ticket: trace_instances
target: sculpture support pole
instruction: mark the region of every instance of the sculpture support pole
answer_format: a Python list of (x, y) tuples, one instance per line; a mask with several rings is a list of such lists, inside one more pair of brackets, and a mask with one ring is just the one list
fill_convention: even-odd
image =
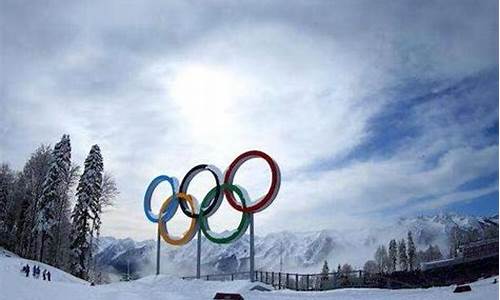
[(202, 227), (198, 226), (197, 243), (197, 265), (196, 276), (199, 280), (201, 276), (201, 228)]
[(159, 227), (158, 225), (157, 232), (157, 249), (156, 266), (156, 275), (159, 275), (160, 273), (160, 232)]
[(254, 282), (254, 271), (255, 273), (254, 266), (255, 268), (254, 261), (254, 254), (255, 256), (254, 249), (254, 217), (253, 213), (250, 213), (250, 281), (253, 282)]

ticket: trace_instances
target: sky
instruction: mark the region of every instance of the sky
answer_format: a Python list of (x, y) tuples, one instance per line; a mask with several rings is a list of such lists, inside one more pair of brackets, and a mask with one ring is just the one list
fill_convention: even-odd
[[(284, 230), (297, 231), (364, 228), (402, 217), (448, 212), (478, 215), (498, 214), (498, 0), (396, 1), (84, 1), (4, 1), (0, 3), (0, 159), (19, 171), (35, 148), (43, 143), (54, 145), (65, 132), (71, 136), (73, 163), (81, 166), (93, 143), (102, 148), (105, 170), (113, 175), (120, 191), (114, 206), (105, 211), (102, 234), (139, 239), (155, 238), (156, 228), (143, 213), (143, 195), (151, 179), (162, 174), (181, 178), (196, 164), (209, 163), (224, 171), (241, 152), (257, 148), (269, 154), (280, 166), (282, 180), (279, 194), (272, 205), (254, 216), (257, 235)], [(241, 166), (234, 181), (245, 188), (254, 200), (267, 190), (271, 174), (264, 161), (253, 159)], [(225, 202), (209, 221), (215, 231), (232, 230), (242, 216)], [(209, 173), (202, 173), (193, 180), (188, 191), (200, 201), (214, 184)], [(179, 213), (166, 226), (176, 235), (186, 230), (189, 219)], [(152, 206), (156, 212), (170, 192), (163, 184), (155, 192)]]

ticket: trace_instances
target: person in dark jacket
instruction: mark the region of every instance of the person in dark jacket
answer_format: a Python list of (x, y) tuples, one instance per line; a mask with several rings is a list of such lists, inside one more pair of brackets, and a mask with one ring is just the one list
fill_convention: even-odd
[(35, 264), (32, 269), (32, 277), (36, 277), (36, 272), (37, 268)]
[(27, 277), (29, 277), (30, 269), (29, 265), (28, 263), (25, 267), (25, 271), (24, 269), (26, 276)]
[(47, 277), (47, 280), (50, 281), (51, 281), (51, 275), (50, 271), (47, 271), (47, 275), (46, 273)]
[(45, 268), (42, 274), (43, 275), (43, 279), (45, 282), (46, 278), (46, 274), (47, 272)]

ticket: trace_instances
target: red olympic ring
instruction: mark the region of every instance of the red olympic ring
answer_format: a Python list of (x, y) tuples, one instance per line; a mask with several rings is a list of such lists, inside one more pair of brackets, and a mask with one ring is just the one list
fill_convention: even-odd
[(224, 181), (227, 184), (233, 184), (235, 174), (242, 164), (251, 159), (256, 158), (261, 158), (265, 160), (270, 167), (272, 177), (271, 184), (267, 193), (259, 199), (254, 204), (243, 207), (236, 199), (232, 191), (230, 190), (225, 190), (224, 192), (229, 203), (233, 208), (241, 212), (252, 213), (256, 213), (262, 211), (270, 205), (276, 197), (279, 191), (281, 178), (280, 170), (278, 164), (267, 154), (261, 151), (255, 150), (251, 150), (240, 155), (232, 162), (226, 171)]

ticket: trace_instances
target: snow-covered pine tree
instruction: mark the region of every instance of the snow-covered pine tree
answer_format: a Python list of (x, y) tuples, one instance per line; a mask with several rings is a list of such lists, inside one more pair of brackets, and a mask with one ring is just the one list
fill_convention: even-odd
[[(109, 199), (105, 200), (103, 196), (108, 197), (114, 197), (112, 190), (110, 195), (108, 193), (110, 188), (109, 184), (113, 185), (114, 183), (113, 179), (104, 175), (103, 170), (103, 159), (101, 154), (98, 145), (94, 145), (93, 148), (95, 152), (96, 159), (100, 159), (100, 169), (97, 171), (96, 169), (95, 184), (95, 197), (92, 198), (90, 205), (90, 209), (92, 214), (91, 237), (91, 244), (89, 259), (89, 271), (95, 272), (95, 266), (93, 258), (98, 246), (100, 233), (101, 221), (101, 215), (103, 206), (109, 204), (111, 200)], [(106, 186), (106, 194), (103, 194), (104, 183)], [(106, 176), (106, 182), (104, 180)]]
[(100, 224), (99, 215), (99, 200), (101, 196), (103, 167), (102, 157), (98, 145), (93, 145), (86, 159), (83, 174), (81, 175), (77, 190), (77, 201), (72, 214), (72, 230), (71, 235), (72, 239), (70, 247), (72, 259), (71, 264), (71, 272), (78, 277), (85, 279), (88, 277), (89, 265), (92, 258), (92, 244), (94, 231), (96, 222)]
[(322, 269), (321, 274), (324, 275), (328, 275), (329, 271), (329, 269), (327, 261), (325, 259)]
[(330, 272), (328, 264), (326, 260), (325, 260), (323, 265), (321, 273), (322, 275), (322, 279), (325, 280), (325, 279), (328, 280), (328, 275)]
[[(59, 246), (56, 245), (61, 242), (58, 239), (58, 231), (61, 226), (61, 206), (66, 200), (66, 191), (64, 191), (65, 182), (69, 171), (71, 151), (69, 139), (69, 135), (63, 135), (60, 142), (56, 144), (52, 153), (50, 166), (43, 184), (43, 192), (37, 206), (37, 214), (36, 214), (33, 238), (40, 236), (40, 251), (39, 260), (45, 262), (52, 262), (52, 260), (43, 256), (47, 249), (52, 251)], [(55, 253), (51, 253), (49, 257), (53, 257)]]
[(321, 271), (321, 275), (318, 281), (318, 278), (316, 278), (316, 282), (315, 284), (316, 288), (320, 289), (320, 290), (324, 289), (328, 285), (329, 277), (329, 269), (327, 261), (325, 260)]
[(388, 253), (389, 259), (389, 272), (393, 272), (396, 271), (397, 262), (398, 252), (397, 247), (397, 243), (395, 239), (392, 239), (389, 244), (389, 249)]
[(72, 225), (70, 251), (71, 256), (70, 267), (71, 273), (85, 280), (87, 272), (87, 266), (88, 256), (90, 252), (90, 227), (89, 223), (91, 218), (89, 214), (89, 200), (87, 196), (80, 196), (78, 198), (71, 217), (72, 219)]
[(66, 251), (69, 247), (70, 221), (70, 215), (69, 190), (72, 183), (72, 171), (74, 171), (71, 166), (71, 147), (69, 135), (63, 135), (61, 141), (56, 145), (54, 153), (56, 162), (59, 172), (60, 181), (57, 187), (57, 194), (58, 194), (55, 213), (55, 223), (52, 235), (54, 237), (52, 241), (49, 245), (50, 263), (58, 267), (64, 267), (68, 258)]
[(408, 261), (408, 265), (409, 271), (413, 271), (416, 267), (416, 250), (411, 231), (409, 231), (408, 234), (408, 247), (407, 251)]
[(55, 224), (55, 214), (57, 198), (57, 186), (59, 182), (59, 177), (57, 167), (53, 158), (46, 178), (44, 182), (42, 195), (39, 201), (35, 220), (35, 226), (33, 229), (32, 239), (38, 241), (40, 238), (40, 249), (38, 257), (38, 261), (44, 261), (44, 252), (46, 245), (45, 243), (47, 239), (50, 240), (54, 238), (51, 235), (53, 227)]
[(399, 266), (401, 271), (407, 271), (408, 269), (408, 259), (406, 249), (406, 243), (404, 238), (399, 242), (398, 246), (399, 262)]
[[(116, 183), (113, 177), (110, 173), (104, 172), (102, 178), (101, 191), (99, 199), (96, 202), (93, 209), (94, 215), (94, 221), (93, 228), (95, 231), (95, 236), (98, 240), (100, 234), (100, 230), (101, 222), (100, 215), (104, 207), (111, 206), (113, 205), (113, 201), (119, 193)], [(96, 240), (94, 244), (97, 245), (97, 240)]]

